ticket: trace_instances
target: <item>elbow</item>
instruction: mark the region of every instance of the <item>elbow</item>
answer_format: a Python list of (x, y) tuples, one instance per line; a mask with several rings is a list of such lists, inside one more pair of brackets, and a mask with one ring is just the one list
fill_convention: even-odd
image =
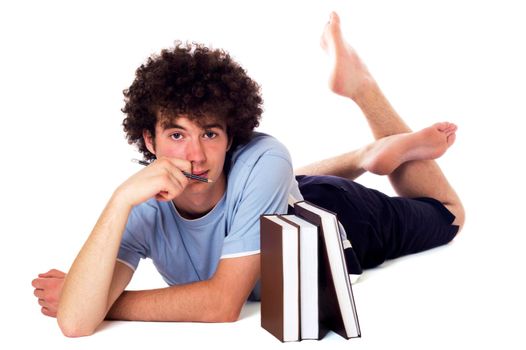
[(92, 335), (95, 331), (95, 328), (85, 324), (82, 319), (74, 320), (69, 319), (64, 317), (57, 314), (57, 321), (58, 325), (64, 336), (72, 338), (88, 336)]
[(208, 315), (209, 317), (208, 322), (221, 323), (232, 323), (238, 321), (240, 316), (241, 308), (237, 307), (223, 307)]
[(227, 323), (232, 323), (238, 321), (240, 316), (240, 311), (236, 311), (236, 310), (224, 314), (223, 316), (223, 320), (220, 322)]
[(239, 317), (239, 314), (233, 313), (225, 313), (217, 316), (212, 320), (212, 322), (221, 323), (232, 323), (238, 321)]
[(457, 235), (461, 232), (464, 226), (465, 220), (465, 212), (464, 208), (461, 203), (454, 213), (455, 217), (453, 224), (457, 225), (459, 229), (458, 230)]
[(94, 330), (88, 330), (81, 326), (80, 327), (76, 325), (62, 324), (59, 323), (59, 326), (64, 336), (71, 338), (74, 338), (88, 336), (92, 335), (94, 332)]

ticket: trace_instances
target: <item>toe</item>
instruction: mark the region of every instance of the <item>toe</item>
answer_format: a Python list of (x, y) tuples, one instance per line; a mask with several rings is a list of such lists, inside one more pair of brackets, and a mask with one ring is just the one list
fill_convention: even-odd
[(334, 11), (330, 13), (330, 23), (333, 24), (339, 25), (340, 23), (340, 19), (338, 14)]
[(457, 129), (457, 126), (453, 123), (451, 123), (447, 122), (447, 126), (443, 131), (447, 133), (448, 134), (455, 133)]
[(447, 141), (448, 146), (450, 146), (454, 143), (456, 138), (456, 135), (457, 134), (453, 133), (449, 135), (448, 134)]
[(447, 130), (449, 125), (449, 123), (447, 122), (439, 122), (434, 125), (439, 131), (443, 132)]

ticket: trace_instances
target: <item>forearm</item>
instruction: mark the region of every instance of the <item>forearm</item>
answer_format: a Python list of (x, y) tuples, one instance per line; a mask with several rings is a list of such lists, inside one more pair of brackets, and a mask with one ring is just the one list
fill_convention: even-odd
[(395, 134), (402, 133), (411, 132), (411, 130), (407, 124), (403, 121), (382, 92), (377, 83), (373, 80), (370, 80), (362, 86), (353, 98), (354, 102), (358, 105), (364, 114), (371, 128), (374, 137), (377, 139)]
[(103, 319), (108, 309), (108, 298), (118, 251), (121, 239), (131, 207), (118, 200), (114, 194), (108, 203), (91, 233), (68, 272), (64, 285), (57, 313), (57, 320), (63, 332), (73, 336), (91, 334)]
[(147, 321), (169, 321), (192, 322), (232, 322), (238, 319), (240, 308), (228, 294), (223, 293), (209, 280), (188, 284), (159, 289), (139, 291), (125, 291), (115, 302), (107, 314), (108, 319)]

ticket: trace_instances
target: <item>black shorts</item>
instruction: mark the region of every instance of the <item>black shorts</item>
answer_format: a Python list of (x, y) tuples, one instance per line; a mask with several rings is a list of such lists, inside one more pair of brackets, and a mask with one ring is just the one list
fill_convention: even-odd
[(452, 224), (455, 217), (443, 204), (432, 198), (413, 198), (390, 197), (376, 190), (367, 188), (353, 181), (338, 177), (330, 176), (296, 176), (300, 190), (305, 200), (336, 213), (340, 222), (344, 227), (362, 268), (366, 269), (377, 266), (387, 260), (433, 248), (450, 242), (455, 236), (458, 231), (458, 226)]

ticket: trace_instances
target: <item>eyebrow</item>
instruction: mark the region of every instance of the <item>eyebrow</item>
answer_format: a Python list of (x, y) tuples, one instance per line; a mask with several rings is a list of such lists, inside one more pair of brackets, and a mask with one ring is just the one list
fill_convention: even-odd
[(224, 128), (221, 124), (217, 123), (211, 123), (209, 124), (205, 124), (203, 127), (203, 129), (208, 129), (217, 128), (223, 130), (224, 130)]
[[(176, 123), (169, 121), (166, 122), (161, 124), (164, 130), (171, 129), (180, 129), (186, 131), (186, 128)], [(206, 124), (202, 126), (199, 126), (203, 129), (207, 129), (218, 128), (224, 131), (224, 127), (221, 124), (217, 123), (209, 123), (211, 124)]]
[(184, 127), (175, 123), (170, 121), (165, 121), (167, 122), (162, 122), (161, 125), (164, 130), (176, 128), (178, 129), (187, 130)]

